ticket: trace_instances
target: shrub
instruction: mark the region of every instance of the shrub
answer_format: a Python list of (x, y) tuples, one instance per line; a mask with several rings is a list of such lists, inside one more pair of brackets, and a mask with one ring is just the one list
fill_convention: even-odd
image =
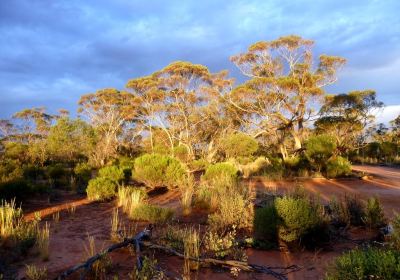
[(196, 171), (201, 170), (205, 170), (209, 164), (206, 160), (201, 158), (201, 159), (194, 160), (189, 163), (190, 169)]
[(234, 157), (232, 158), (241, 157), (247, 157), (253, 155), (258, 149), (258, 142), (252, 137), (242, 133), (236, 133), (227, 136), (222, 142), (222, 147), (227, 157)]
[(88, 186), (86, 190), (87, 194), (89, 200), (98, 201), (103, 201), (108, 200), (114, 197), (116, 193), (116, 190), (117, 186), (115, 182), (107, 178), (99, 177), (94, 179), (90, 180)]
[(207, 182), (213, 183), (222, 177), (228, 178), (232, 180), (233, 181), (237, 181), (238, 177), (238, 170), (236, 167), (229, 163), (224, 162), (222, 163), (218, 163), (211, 165), (208, 166), (205, 173), (202, 177), (202, 180), (209, 181)]
[(132, 171), (134, 167), (134, 159), (127, 157), (120, 157), (118, 160), (118, 165), (122, 170), (124, 174), (125, 183), (126, 182), (128, 182), (132, 176)]
[(276, 242), (278, 227), (278, 217), (277, 212), (274, 205), (271, 205), (266, 207), (256, 209), (255, 213), (254, 222), (254, 231), (256, 238), (272, 242)]
[(271, 164), (265, 167), (263, 171), (263, 176), (265, 176), (272, 180), (278, 180), (282, 179), (283, 176), (285, 171), (285, 167), (282, 161), (282, 159), (274, 157), (270, 157), (269, 160)]
[(248, 229), (252, 227), (253, 219), (254, 218), (253, 205), (248, 195), (239, 193), (239, 192), (232, 189), (228, 189), (224, 190), (220, 190), (218, 193), (218, 199), (219, 203), (215, 212), (215, 213), (208, 215), (208, 222), (213, 229), (226, 229), (232, 226), (241, 229)]
[(400, 251), (400, 215), (397, 213), (395, 213), (395, 216), (393, 220), (392, 219), (392, 224), (393, 230), (391, 235), (390, 236), (391, 246), (396, 250)]
[(66, 174), (65, 170), (62, 164), (55, 164), (47, 167), (47, 174), (50, 179), (54, 180), (55, 183), (57, 181)]
[(165, 155), (153, 154), (146, 154), (142, 156), (137, 158), (136, 157), (133, 175), (135, 179), (145, 184), (149, 187), (153, 188), (163, 186), (171, 187), (176, 186), (177, 182), (185, 176), (185, 171), (181, 163), (177, 160), (171, 157)]
[(354, 226), (359, 226), (364, 224), (363, 220), (365, 216), (365, 206), (364, 202), (357, 197), (356, 196), (348, 197), (350, 196), (345, 196), (345, 202), (346, 208), (347, 208), (350, 215), (350, 224)]
[(44, 169), (36, 165), (31, 164), (27, 164), (23, 166), (23, 175), (25, 179), (30, 180), (36, 180), (40, 177), (44, 177)]
[(280, 239), (286, 242), (292, 242), (299, 241), (309, 233), (320, 227), (324, 223), (321, 206), (317, 205), (305, 198), (298, 198), (286, 196), (281, 198), (277, 198), (275, 201), (275, 206), (277, 214), (280, 219), (279, 229), (278, 231)]
[(269, 160), (264, 157), (258, 157), (256, 160), (247, 164), (242, 166), (243, 176), (245, 178), (247, 178), (251, 176), (259, 173), (269, 165), (271, 165), (270, 164)]
[(173, 148), (173, 155), (178, 159), (183, 162), (187, 162), (191, 160), (188, 148), (184, 146), (177, 146)]
[(338, 280), (344, 279), (348, 280), (369, 279), (400, 279), (400, 252), (386, 249), (368, 248), (366, 249), (355, 249), (348, 252), (337, 258), (327, 274), (325, 280)]
[(226, 257), (230, 254), (233, 249), (237, 244), (236, 240), (235, 242), (236, 236), (236, 230), (233, 228), (232, 230), (228, 230), (226, 233), (221, 235), (220, 233), (214, 231), (210, 231), (206, 233), (204, 241), (205, 249), (210, 252), (217, 258), (221, 259)]
[(25, 271), (26, 277), (30, 280), (46, 280), (47, 278), (47, 268), (45, 267), (39, 268), (34, 265), (26, 265), (26, 273)]
[(320, 135), (314, 136), (309, 138), (306, 144), (306, 149), (305, 154), (315, 166), (318, 172), (320, 172), (322, 168), (325, 164), (327, 160), (331, 157), (333, 153), (336, 149), (336, 143), (335, 139), (331, 136), (327, 135)]
[(147, 221), (151, 222), (152, 223), (165, 223), (171, 220), (172, 220), (173, 216), (174, 216), (174, 212), (172, 209), (168, 208), (159, 207), (154, 205), (144, 203), (137, 206), (132, 209), (129, 215), (130, 218), (134, 220)]
[(339, 156), (331, 158), (327, 162), (326, 170), (327, 172), (327, 176), (330, 178), (334, 178), (342, 176), (346, 176), (350, 174), (351, 172), (351, 163), (345, 158)]
[(370, 198), (368, 198), (366, 205), (364, 223), (371, 228), (378, 228), (383, 227), (386, 223), (384, 214), (383, 209), (378, 198), (374, 197)]
[(37, 233), (36, 242), (37, 247), (39, 251), (39, 253), (43, 261), (47, 261), (49, 257), (49, 239), (50, 235), (49, 224), (46, 222), (44, 227), (42, 229), (38, 229)]
[(91, 174), (92, 170), (91, 166), (87, 163), (78, 163), (74, 168), (74, 173), (77, 178), (79, 184), (86, 185), (91, 178)]
[(194, 192), (195, 188), (195, 184), (196, 184), (193, 176), (189, 174), (189, 176), (184, 177), (184, 179), (180, 181), (179, 187), (181, 194), (180, 202), (181, 202), (182, 209), (183, 215), (187, 215), (190, 214), (192, 206)]
[(118, 184), (123, 180), (125, 176), (123, 170), (120, 168), (116, 166), (107, 166), (100, 169), (99, 172), (98, 176), (102, 178), (106, 178), (112, 181), (117, 184)]

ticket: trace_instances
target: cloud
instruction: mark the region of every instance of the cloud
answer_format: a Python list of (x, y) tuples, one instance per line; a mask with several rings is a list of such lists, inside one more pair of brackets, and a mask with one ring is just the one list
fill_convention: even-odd
[(229, 61), (229, 56), (243, 51), (251, 44), (259, 40), (271, 40), (283, 35), (297, 34), (316, 41), (315, 54), (325, 53), (347, 57), (348, 63), (336, 85), (328, 89), (333, 92), (346, 92), (351, 90), (371, 88), (376, 90), (380, 99), (390, 105), (399, 104), (396, 76), (400, 69), (400, 35), (400, 18), (397, 13), (400, 8), (400, 2), (395, 0), (379, 1), (363, 1), (333, 0), (317, 2), (309, 0), (291, 1), (234, 0), (168, 1), (168, 6), (161, 0), (143, 1), (117, 0), (61, 1), (1, 0), (0, 5), (0, 36), (3, 42), (0, 46), (0, 119), (26, 107), (44, 105), (54, 108), (65, 107), (74, 111), (80, 95), (105, 87), (122, 88), (130, 78), (149, 74), (176, 60), (186, 60), (207, 65), (214, 72), (227, 68), (235, 78), (244, 79)]
[(381, 111), (376, 112), (375, 116), (376, 116), (375, 122), (378, 123), (383, 123), (387, 125), (388, 125), (390, 121), (394, 120), (396, 117), (400, 115), (400, 105), (392, 105), (384, 107)]

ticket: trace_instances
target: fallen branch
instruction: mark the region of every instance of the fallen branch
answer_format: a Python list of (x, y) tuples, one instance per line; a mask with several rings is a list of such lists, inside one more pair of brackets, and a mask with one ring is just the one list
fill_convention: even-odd
[[(100, 259), (105, 255), (117, 249), (129, 246), (129, 245), (134, 244), (136, 248), (137, 257), (137, 261), (138, 265), (141, 265), (140, 254), (140, 246), (136, 246), (136, 244), (139, 244), (143, 238), (150, 236), (150, 229), (145, 229), (139, 233), (135, 236), (131, 238), (128, 238), (121, 242), (113, 245), (109, 247), (101, 252), (93, 256), (88, 259), (83, 263), (76, 265), (60, 274), (55, 280), (59, 280), (66, 279), (66, 277), (81, 269), (85, 269), (81, 277), (82, 280), (85, 274), (91, 267), (94, 263)], [(137, 253), (139, 249), (139, 254)]]
[[(290, 266), (286, 267), (269, 267), (258, 265), (253, 264), (249, 264), (245, 262), (233, 260), (221, 260), (210, 258), (196, 258), (190, 257), (189, 259), (193, 261), (197, 261), (198, 262), (231, 267), (235, 267), (247, 272), (254, 272), (267, 274), (272, 276), (280, 280), (287, 280), (286, 274), (300, 270), (301, 268), (295, 265)], [(183, 254), (169, 247), (163, 246), (142, 240), (141, 244), (146, 247), (163, 251), (170, 254), (175, 255), (181, 258), (186, 258)], [(282, 270), (283, 272), (273, 271), (276, 270)]]

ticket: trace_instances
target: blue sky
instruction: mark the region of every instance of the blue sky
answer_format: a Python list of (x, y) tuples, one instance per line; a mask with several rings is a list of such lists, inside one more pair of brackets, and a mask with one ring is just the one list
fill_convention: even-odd
[(378, 120), (385, 121), (400, 112), (400, 0), (372, 1), (337, 0), (333, 1), (233, 1), (222, 1), (212, 0), (194, 1), (74, 0), (59, 1), (53, 0), (0, 0), (0, 118), (4, 118), (23, 108), (44, 105), (54, 112), (59, 108), (65, 108), (74, 112), (80, 95), (106, 87), (122, 88), (130, 78), (149, 74), (176, 60), (185, 60), (206, 65), (214, 72), (227, 68), (233, 77), (244, 79), (229, 60), (231, 55), (244, 51), (251, 44), (260, 40), (271, 40), (283, 35), (296, 34), (316, 41), (315, 52), (343, 56), (349, 61), (339, 75), (339, 82), (327, 90), (332, 93), (363, 89), (375, 89), (379, 97), (388, 106)]

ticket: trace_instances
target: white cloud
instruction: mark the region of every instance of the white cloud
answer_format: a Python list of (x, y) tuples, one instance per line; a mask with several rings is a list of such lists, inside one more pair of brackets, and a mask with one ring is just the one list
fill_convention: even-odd
[(395, 119), (399, 114), (400, 116), (400, 105), (391, 105), (384, 107), (384, 108), (375, 114), (376, 118), (375, 122), (378, 123), (383, 123), (388, 124), (391, 120)]

